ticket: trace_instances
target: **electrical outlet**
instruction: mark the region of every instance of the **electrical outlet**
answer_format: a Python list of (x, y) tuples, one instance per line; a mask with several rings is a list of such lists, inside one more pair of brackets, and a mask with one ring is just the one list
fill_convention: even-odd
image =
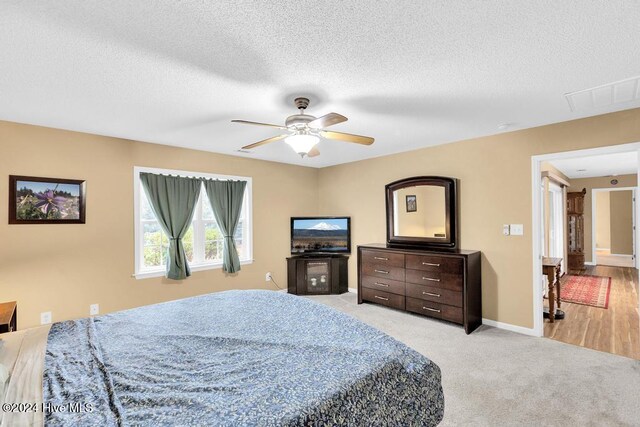
[(89, 309), (89, 313), (91, 316), (100, 314), (99, 313), (99, 304), (91, 304)]
[(522, 236), (524, 233), (524, 229), (523, 224), (511, 224), (510, 227), (511, 235), (513, 235)]
[(508, 224), (504, 224), (503, 227), (503, 235), (507, 236), (510, 235), (510, 225)]
[(52, 312), (48, 311), (50, 312), (42, 312), (41, 315), (41, 324), (43, 325), (52, 323)]
[(267, 272), (265, 276), (265, 281), (268, 282), (272, 280), (272, 274), (269, 272)]

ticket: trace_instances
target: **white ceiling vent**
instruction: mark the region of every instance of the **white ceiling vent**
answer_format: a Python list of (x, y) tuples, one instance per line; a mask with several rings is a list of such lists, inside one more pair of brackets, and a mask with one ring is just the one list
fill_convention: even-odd
[(591, 88), (564, 94), (567, 100), (571, 111), (575, 112), (606, 107), (618, 104), (622, 104), (640, 100), (640, 76), (635, 77)]

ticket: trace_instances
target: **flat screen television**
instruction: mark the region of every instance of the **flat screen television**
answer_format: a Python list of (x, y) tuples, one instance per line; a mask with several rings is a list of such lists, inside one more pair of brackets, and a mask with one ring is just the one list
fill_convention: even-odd
[(351, 246), (350, 241), (350, 217), (291, 217), (291, 254), (350, 253)]

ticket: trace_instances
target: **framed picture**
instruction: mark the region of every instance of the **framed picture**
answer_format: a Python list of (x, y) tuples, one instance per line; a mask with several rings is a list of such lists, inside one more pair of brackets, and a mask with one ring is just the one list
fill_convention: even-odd
[(417, 210), (417, 204), (416, 195), (407, 195), (406, 198), (406, 212), (416, 212)]
[(81, 180), (60, 179), (9, 175), (9, 224), (85, 224), (85, 181)]

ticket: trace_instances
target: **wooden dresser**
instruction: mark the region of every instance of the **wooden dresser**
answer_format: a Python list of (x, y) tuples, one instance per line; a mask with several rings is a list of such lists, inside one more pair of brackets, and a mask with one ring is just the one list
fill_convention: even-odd
[(464, 250), (448, 251), (388, 248), (382, 244), (358, 245), (358, 304), (365, 301), (383, 305), (457, 323), (463, 325), (466, 333), (469, 334), (482, 324), (481, 279), (480, 252)]

